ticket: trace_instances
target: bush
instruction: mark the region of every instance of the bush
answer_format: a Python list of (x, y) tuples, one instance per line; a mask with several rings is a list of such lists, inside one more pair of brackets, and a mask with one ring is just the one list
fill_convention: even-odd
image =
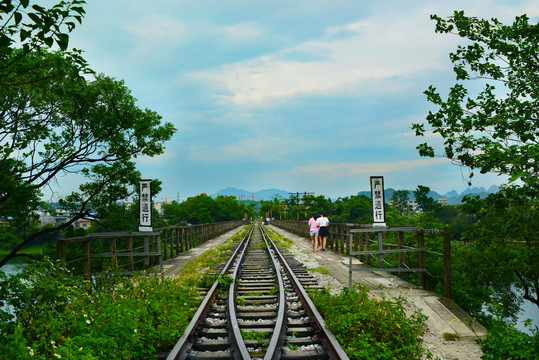
[(506, 322), (503, 316), (503, 309), (501, 304), (493, 304), (489, 306), (489, 311), (495, 315), (491, 320), (488, 333), (485, 339), (481, 339), (477, 341), (483, 352), (482, 360), (503, 360), (507, 359), (522, 360), (533, 360), (538, 359), (539, 349), (539, 337), (537, 324), (532, 330), (532, 320), (525, 320), (525, 326), (531, 329), (534, 335), (533, 337), (516, 329), (514, 322)]
[(52, 261), (45, 261), (35, 266), (31, 265), (18, 275), (7, 276), (0, 272), (0, 302), (13, 308), (11, 314), (4, 310), (0, 311), (0, 359), (53, 359), (62, 357), (72, 359), (149, 359), (155, 357), (155, 353), (172, 347), (188, 324), (200, 301), (196, 289), (186, 287), (175, 280), (157, 275), (128, 278), (116, 277), (112, 282), (114, 286), (107, 287), (102, 284), (99, 289), (92, 288), (83, 278), (61, 269)]
[(429, 356), (421, 346), (424, 326), (426, 316), (417, 312), (407, 318), (403, 304), (404, 299), (398, 297), (392, 301), (384, 299), (380, 301), (369, 299), (367, 288), (363, 286), (357, 292), (344, 287), (339, 295), (331, 295), (327, 289), (309, 294), (325, 321), (326, 326), (333, 332), (350, 359), (419, 359), (424, 355)]

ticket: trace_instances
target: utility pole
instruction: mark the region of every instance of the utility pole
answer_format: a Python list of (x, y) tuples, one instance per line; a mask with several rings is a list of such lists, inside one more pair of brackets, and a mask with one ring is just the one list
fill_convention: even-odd
[[(303, 203), (305, 215), (305, 219), (307, 219), (307, 195), (313, 195), (314, 193), (305, 191), (304, 193), (303, 191)], [(295, 195), (296, 199), (296, 205), (297, 219), (299, 222), (299, 209), (300, 201), (299, 192), (295, 192), (297, 193), (289, 193), (289, 195)]]

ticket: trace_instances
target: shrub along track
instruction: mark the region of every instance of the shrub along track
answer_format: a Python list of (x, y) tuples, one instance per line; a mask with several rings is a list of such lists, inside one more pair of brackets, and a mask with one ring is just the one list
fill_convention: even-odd
[(349, 359), (346, 355), (331, 332), (325, 328), (322, 318), (308, 297), (304, 287), (318, 287), (316, 281), (309, 275), (304, 267), (291, 256), (281, 254), (262, 226), (256, 224), (251, 227), (222, 270), (219, 277), (214, 283), (182, 336), (168, 355), (167, 360), (190, 359)]

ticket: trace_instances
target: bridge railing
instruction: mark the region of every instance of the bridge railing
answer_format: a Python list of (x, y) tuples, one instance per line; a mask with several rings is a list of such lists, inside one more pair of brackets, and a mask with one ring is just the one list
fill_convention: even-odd
[(94, 233), (80, 237), (60, 239), (57, 243), (57, 257), (64, 262), (66, 266), (81, 267), (85, 275), (89, 279), (94, 275), (104, 272), (104, 266), (109, 266), (121, 275), (131, 275), (137, 271), (144, 270), (161, 273), (163, 261), (199, 245), (216, 236), (244, 224), (243, 220), (226, 222), (157, 228), (152, 232), (120, 232)]
[[(373, 228), (371, 224), (347, 223), (330, 223), (328, 229), (330, 233), (327, 243), (327, 248), (346, 255), (351, 255), (363, 263), (372, 266), (369, 271), (389, 271), (408, 281), (416, 279), (423, 288), (428, 288), (443, 293), (445, 297), (451, 298), (451, 254), (450, 233), (445, 231), (425, 229), (416, 227), (395, 227)], [(307, 221), (282, 220), (272, 220), (272, 224), (300, 236), (310, 239), (309, 228)], [(359, 269), (356, 265), (352, 270), (352, 263), (349, 271), (365, 271), (365, 267)]]
[(160, 233), (162, 243), (163, 255), (163, 260), (174, 257), (185, 251), (197, 246), (205, 242), (210, 239), (237, 227), (247, 223), (242, 220), (232, 221), (204, 224), (181, 226), (173, 226), (153, 229)]

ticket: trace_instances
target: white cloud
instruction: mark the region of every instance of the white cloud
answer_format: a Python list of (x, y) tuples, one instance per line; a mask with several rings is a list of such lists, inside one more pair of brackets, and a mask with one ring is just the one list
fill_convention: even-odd
[(260, 28), (255, 24), (251, 23), (239, 23), (239, 24), (217, 27), (214, 31), (219, 34), (223, 36), (225, 40), (235, 42), (248, 42), (253, 41), (261, 37), (262, 32)]
[(265, 137), (262, 139), (248, 139), (224, 145), (218, 144), (190, 145), (189, 149), (189, 153), (187, 157), (188, 161), (197, 161), (209, 163), (224, 163), (247, 162), (253, 161), (262, 162), (268, 162), (281, 161), (287, 156), (303, 146), (302, 141), (295, 139)]
[(359, 162), (337, 163), (322, 163), (305, 165), (294, 168), (291, 172), (296, 175), (308, 175), (325, 174), (326, 178), (340, 178), (353, 177), (359, 175), (364, 175), (383, 174), (404, 171), (410, 171), (420, 167), (426, 167), (442, 163), (449, 163), (450, 161), (444, 158), (427, 158), (423, 159), (408, 160), (391, 162), (381, 162), (363, 163)]
[(130, 41), (134, 41), (132, 49), (127, 56), (130, 62), (136, 61), (141, 62), (146, 62), (146, 67), (148, 61), (155, 62), (157, 58), (162, 60), (170, 57), (173, 53), (173, 49), (179, 45), (188, 41), (191, 37), (190, 31), (185, 24), (170, 17), (166, 14), (150, 14), (138, 19), (137, 17), (136, 22), (130, 22), (123, 26), (124, 30), (133, 37)]
[[(382, 17), (327, 29), (326, 38), (306, 42), (292, 48), (285, 49), (277, 53), (237, 63), (225, 65), (219, 68), (190, 74), (189, 77), (206, 82), (219, 93), (221, 98), (241, 105), (263, 103), (272, 99), (313, 92), (337, 92), (358, 91), (364, 94), (376, 91), (399, 91), (399, 85), (392, 83), (379, 81), (395, 77), (406, 77), (430, 69), (443, 69), (447, 67), (440, 62), (441, 55), (432, 54), (448, 54), (442, 48), (450, 45), (451, 41), (441, 44), (434, 35), (427, 14), (422, 12), (412, 17), (405, 16), (392, 20)], [(313, 60), (307, 61), (293, 60), (299, 55), (307, 55)], [(347, 36), (343, 37), (333, 36), (346, 30)]]

